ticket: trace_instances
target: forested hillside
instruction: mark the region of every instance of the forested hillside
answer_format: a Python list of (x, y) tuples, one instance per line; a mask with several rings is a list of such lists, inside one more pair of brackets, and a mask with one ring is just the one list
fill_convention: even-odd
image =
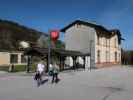
[(47, 35), (44, 33), (40, 32), (33, 29), (28, 28), (17, 23), (10, 21), (4, 20), (0, 20), (0, 49), (3, 50), (18, 50), (19, 48), (19, 42), (22, 41), (26, 41), (33, 42), (35, 43), (42, 34)]

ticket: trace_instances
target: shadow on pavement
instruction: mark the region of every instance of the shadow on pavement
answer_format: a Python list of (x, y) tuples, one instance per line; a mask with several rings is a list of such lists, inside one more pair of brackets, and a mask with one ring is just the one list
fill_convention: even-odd
[(48, 79), (44, 79), (46, 80), (42, 80), (41, 85), (46, 84), (44, 83), (48, 82)]
[(56, 85), (60, 80), (59, 77), (57, 80), (55, 80)]

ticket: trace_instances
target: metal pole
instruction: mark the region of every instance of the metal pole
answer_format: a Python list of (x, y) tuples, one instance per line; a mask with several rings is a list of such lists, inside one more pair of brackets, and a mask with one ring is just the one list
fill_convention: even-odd
[(26, 71), (28, 72), (26, 73), (29, 73), (30, 61), (31, 63), (30, 59), (31, 61), (29, 54), (28, 56), (27, 67)]
[[(51, 38), (50, 38), (50, 34), (49, 34), (49, 41), (48, 41), (48, 67), (47, 67), (47, 71), (49, 71), (49, 66), (50, 66), (51, 58), (50, 58), (51, 55), (50, 55), (50, 52), (51, 52)], [(49, 32), (50, 33), (50, 32)]]
[(48, 64), (47, 71), (49, 71), (50, 62), (51, 58), (50, 60), (50, 55), (51, 49), (50, 51), (50, 46), (49, 44), (48, 51)]
[(91, 50), (92, 46), (92, 40), (90, 40), (90, 70), (91, 72), (92, 60), (92, 54)]
[(90, 42), (90, 72), (91, 70), (91, 40)]

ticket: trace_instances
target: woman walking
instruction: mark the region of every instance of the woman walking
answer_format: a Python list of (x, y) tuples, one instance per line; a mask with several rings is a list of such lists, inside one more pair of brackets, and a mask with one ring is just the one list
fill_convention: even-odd
[(58, 76), (59, 72), (59, 66), (55, 63), (54, 62), (53, 68), (52, 81), (53, 84), (55, 82), (56, 84), (59, 80)]

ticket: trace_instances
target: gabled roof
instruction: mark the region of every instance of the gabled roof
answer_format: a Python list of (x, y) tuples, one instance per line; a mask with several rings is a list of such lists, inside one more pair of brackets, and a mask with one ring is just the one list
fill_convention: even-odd
[(64, 32), (71, 27), (76, 24), (81, 24), (92, 27), (101, 29), (102, 30), (110, 33), (110, 31), (106, 29), (106, 28), (101, 25), (99, 25), (95, 23), (81, 20), (76, 20), (74, 21), (60, 30), (62, 32)]
[(126, 40), (124, 39), (123, 39), (119, 30), (118, 29), (114, 29), (110, 30), (106, 29), (104, 26), (96, 24), (96, 23), (82, 20), (76, 20), (74, 21), (60, 30), (62, 32), (64, 32), (71, 27), (76, 24), (82, 24), (88, 26), (93, 27), (97, 30), (99, 30), (104, 31), (102, 32), (109, 36), (111, 36), (117, 34), (119, 39), (119, 43), (121, 40)]

